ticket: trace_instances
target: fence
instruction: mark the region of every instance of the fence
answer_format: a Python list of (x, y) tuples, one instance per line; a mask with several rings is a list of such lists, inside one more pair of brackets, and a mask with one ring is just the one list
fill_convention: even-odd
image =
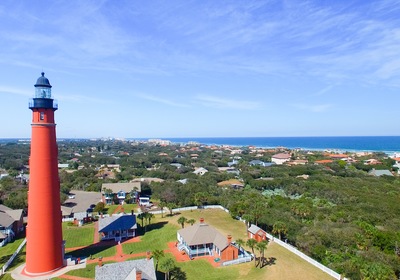
[(248, 257), (244, 257), (229, 261), (226, 261), (222, 263), (221, 262), (221, 266), (225, 266), (237, 264), (248, 262), (249, 262), (253, 259), (250, 256)]
[(16, 257), (23, 247), (25, 246), (26, 242), (26, 237), (17, 249), (6, 263), (2, 268), (0, 272), (0, 275), (3, 275), (8, 267), (9, 267)]

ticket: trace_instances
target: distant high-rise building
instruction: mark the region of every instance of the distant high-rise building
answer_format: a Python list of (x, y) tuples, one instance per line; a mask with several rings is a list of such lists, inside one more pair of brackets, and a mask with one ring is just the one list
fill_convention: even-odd
[(31, 276), (46, 274), (58, 270), (64, 266), (64, 246), (62, 236), (62, 220), (60, 204), (60, 185), (58, 173), (58, 150), (56, 140), (56, 134), (54, 117), (54, 113), (58, 108), (51, 95), (51, 86), (49, 81), (42, 72), (35, 85), (35, 97), (30, 101), (29, 106), (33, 113), (32, 123), (31, 150), (29, 166), (30, 166), (30, 177), (28, 193), (28, 223), (27, 230), (26, 263), (24, 273)]

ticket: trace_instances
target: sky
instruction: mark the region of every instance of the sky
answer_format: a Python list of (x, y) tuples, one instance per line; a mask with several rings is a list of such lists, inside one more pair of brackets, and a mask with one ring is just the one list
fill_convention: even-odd
[(55, 114), (58, 138), (102, 138), (235, 137), (400, 135), (400, 127), (397, 120), (400, 101), (400, 0), (364, 1), (338, 0), (334, 1), (263, 0), (208, 0), (154, 1), (150, 0), (76, 1), (23, 1), (1, 0), (0, 8), (0, 109), (3, 114), (0, 131), (0, 138), (29, 138), (31, 134), (31, 112), (27, 106), (34, 93), (34, 85), (42, 70), (51, 83), (53, 98), (57, 100), (59, 109)]

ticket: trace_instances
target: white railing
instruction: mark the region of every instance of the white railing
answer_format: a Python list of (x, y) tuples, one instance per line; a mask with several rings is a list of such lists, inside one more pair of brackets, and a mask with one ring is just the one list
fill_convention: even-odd
[(224, 261), (226, 262), (221, 263), (221, 266), (225, 266), (237, 264), (248, 262), (252, 261), (252, 258), (250, 257), (241, 257), (243, 258), (239, 258), (234, 260), (228, 261)]
[(0, 272), (0, 275), (3, 275), (8, 267), (9, 267), (16, 257), (23, 247), (25, 246), (26, 242), (26, 237), (17, 249), (6, 263), (2, 268)]

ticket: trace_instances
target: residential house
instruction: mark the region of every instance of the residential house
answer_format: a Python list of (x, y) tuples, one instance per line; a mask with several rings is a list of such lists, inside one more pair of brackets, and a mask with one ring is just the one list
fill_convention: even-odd
[(263, 240), (267, 240), (267, 237), (266, 232), (257, 226), (253, 224), (248, 228), (247, 232), (248, 234), (248, 238), (253, 239), (254, 239), (258, 242), (262, 241)]
[(366, 165), (374, 165), (381, 164), (383, 163), (379, 161), (379, 160), (371, 158), (371, 159), (364, 160), (363, 163)]
[(231, 179), (229, 180), (223, 181), (218, 183), (217, 185), (221, 187), (230, 187), (234, 189), (240, 189), (244, 187), (244, 183), (236, 179)]
[(279, 165), (281, 165), (286, 162), (290, 160), (291, 159), (291, 155), (287, 153), (280, 153), (276, 154), (271, 157), (271, 161), (276, 164)]
[(273, 165), (275, 163), (269, 162), (264, 162), (260, 160), (251, 160), (249, 163), (249, 165), (254, 166), (258, 166), (256, 165), (266, 167)]
[(210, 255), (219, 258), (223, 261), (227, 261), (237, 259), (239, 254), (239, 248), (232, 243), (232, 238), (229, 234), (227, 238), (215, 229), (215, 228), (204, 223), (204, 219), (200, 219), (200, 223), (178, 230), (177, 234), (178, 244), (178, 249), (185, 252), (191, 258), (198, 256)]
[(379, 170), (373, 169), (369, 171), (368, 174), (374, 176), (378, 177), (386, 175), (384, 176), (393, 176), (393, 174), (388, 170)]
[(102, 264), (95, 266), (95, 280), (107, 280), (111, 279), (116, 280), (125, 280), (129, 279), (136, 280), (156, 280), (156, 274), (153, 259), (146, 258), (144, 259), (140, 259), (114, 263)]
[(74, 223), (81, 225), (86, 222), (90, 221), (92, 215), (93, 209), (97, 203), (102, 202), (102, 194), (98, 192), (90, 192), (75, 190), (73, 190), (69, 195), (68, 199), (61, 206), (62, 218), (74, 218)]
[(203, 176), (204, 174), (208, 172), (208, 170), (202, 167), (195, 169), (195, 171), (193, 173), (197, 175)]
[(118, 204), (124, 204), (129, 193), (131, 200), (127, 203), (135, 203), (141, 191), (141, 181), (134, 181), (136, 182), (124, 183), (108, 183), (102, 184), (102, 200), (105, 204), (110, 205), (114, 203), (114, 201), (118, 201)]
[(4, 205), (0, 204), (0, 247), (4, 246), (9, 242), (13, 240), (16, 235), (24, 230), (23, 219), (23, 210), (21, 209), (14, 210)]
[(99, 219), (98, 231), (101, 236), (101, 240), (110, 240), (121, 241), (119, 240), (130, 238), (135, 236), (137, 227), (136, 218), (135, 214), (126, 214), (121, 215), (115, 215), (108, 217), (104, 217)]
[(238, 164), (239, 161), (235, 159), (231, 160), (233, 161), (227, 163), (228, 167), (231, 167)]
[(325, 159), (323, 160), (318, 160), (313, 163), (318, 164), (326, 164), (331, 163), (334, 161), (329, 159)]

